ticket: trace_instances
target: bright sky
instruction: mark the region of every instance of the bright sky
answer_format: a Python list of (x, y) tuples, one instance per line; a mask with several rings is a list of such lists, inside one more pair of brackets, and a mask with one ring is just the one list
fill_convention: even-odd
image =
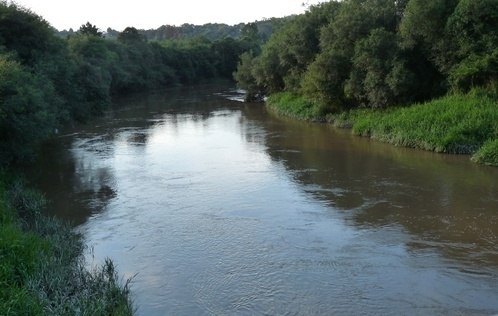
[(14, 0), (14, 2), (40, 15), (54, 27), (60, 30), (72, 28), (76, 30), (83, 24), (88, 21), (104, 31), (109, 27), (120, 31), (129, 26), (144, 29), (157, 28), (162, 25), (180, 25), (184, 23), (198, 24), (213, 23), (217, 22), (232, 25), (241, 22), (251, 22), (265, 18), (280, 17), (304, 12), (308, 5), (316, 4), (324, 1), (314, 0), (180, 0), (174, 1), (156, 0), (33, 0)]

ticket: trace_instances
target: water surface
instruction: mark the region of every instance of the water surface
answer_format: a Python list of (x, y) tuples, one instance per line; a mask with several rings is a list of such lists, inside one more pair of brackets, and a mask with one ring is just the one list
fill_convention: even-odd
[(237, 91), (229, 87), (212, 85), (130, 97), (117, 101), (114, 109), (90, 125), (72, 129), (46, 145), (32, 178), (52, 201), (55, 215), (73, 221), (94, 251), (88, 258), (97, 263), (108, 257), (113, 258), (124, 277), (135, 276), (132, 287), (139, 315), (490, 315), (498, 313), (498, 169), (471, 164), (466, 156), (449, 156), (390, 146), (350, 135), (350, 131), (278, 118), (266, 111), (263, 105), (237, 102)]

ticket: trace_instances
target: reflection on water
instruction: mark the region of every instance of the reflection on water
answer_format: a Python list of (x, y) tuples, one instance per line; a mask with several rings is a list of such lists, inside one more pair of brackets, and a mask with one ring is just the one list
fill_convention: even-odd
[[(297, 122), (286, 122), (279, 137), (267, 139), (268, 152), (275, 161), (283, 161), (294, 180), (303, 185), (303, 190), (332, 207), (334, 211), (343, 210), (355, 226), (382, 227), (395, 223), (419, 237), (408, 243), (416, 249), (424, 246), (438, 247), (440, 251), (449, 252), (463, 260), (469, 259), (474, 265), (478, 262), (498, 265), (498, 254), (496, 245), (498, 228), (498, 185), (496, 169), (476, 166), (468, 163), (468, 157), (449, 156), (395, 147), (345, 135), (339, 138), (330, 136), (344, 133), (321, 126), (313, 126)], [(458, 248), (468, 249), (470, 243), (474, 253), (470, 259), (467, 251), (458, 252)], [(285, 150), (271, 150), (271, 148), (285, 148)]]
[(301, 315), (344, 314), (462, 314), (487, 315), (498, 313), (498, 170), (471, 164), (466, 156), (447, 156), (394, 147), (351, 136), (349, 132), (275, 117), (267, 113), (262, 105), (237, 102), (237, 92), (224, 86), (205, 86), (189, 89), (170, 90), (163, 94), (136, 96), (118, 101), (115, 109), (90, 126), (76, 128), (48, 144), (32, 176), (53, 202), (56, 215), (73, 220), (94, 249), (95, 261), (111, 256), (126, 276), (138, 274), (132, 286), (140, 315), (165, 315), (278, 314)]

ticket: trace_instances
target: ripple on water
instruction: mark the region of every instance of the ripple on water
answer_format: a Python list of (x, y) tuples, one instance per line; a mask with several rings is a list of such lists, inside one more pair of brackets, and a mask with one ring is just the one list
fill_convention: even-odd
[(53, 173), (53, 159), (49, 159), (47, 179), (61, 181), (53, 191), (56, 198), (64, 194), (79, 204), (70, 210), (88, 207), (81, 230), (95, 251), (95, 259), (113, 257), (122, 275), (131, 276), (138, 272), (132, 288), (141, 315), (422, 315), (491, 315), (498, 312), (497, 185), (497, 176), (491, 169), (469, 168), (465, 159), (428, 155), (378, 144), (318, 125), (302, 124), (267, 116), (263, 106), (223, 100), (240, 97), (238, 92), (190, 91), (174, 98), (170, 94), (155, 101), (147, 99), (137, 107), (112, 113), (109, 124), (104, 120), (84, 131), (63, 138), (66, 147), (72, 138), (69, 161)]

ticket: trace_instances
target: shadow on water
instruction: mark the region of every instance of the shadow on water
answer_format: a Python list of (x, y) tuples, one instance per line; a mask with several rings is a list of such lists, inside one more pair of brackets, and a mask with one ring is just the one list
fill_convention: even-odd
[[(258, 140), (266, 146), (268, 153), (274, 161), (282, 163), (302, 190), (330, 207), (331, 212), (339, 211), (350, 224), (362, 228), (381, 228), (399, 225), (412, 236), (406, 245), (416, 254), (428, 249), (435, 249), (448, 258), (457, 260), (470, 266), (476, 265), (498, 267), (498, 169), (472, 164), (467, 156), (445, 155), (394, 146), (351, 135), (350, 130), (339, 130), (330, 126), (296, 121), (278, 117), (259, 108), (246, 108), (244, 114), (249, 120), (263, 121), (266, 132), (264, 139)], [(254, 139), (254, 135), (247, 138)]]

